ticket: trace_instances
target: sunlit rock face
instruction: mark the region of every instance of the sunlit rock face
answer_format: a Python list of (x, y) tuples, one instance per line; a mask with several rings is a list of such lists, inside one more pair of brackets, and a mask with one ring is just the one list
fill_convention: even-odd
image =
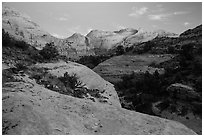
[[(14, 76), (21, 81), (15, 82), (10, 82), (4, 83), (4, 87), (2, 89), (2, 128), (2, 134), (25, 135), (61, 135), (73, 134), (76, 135), (96, 134), (105, 135), (119, 135), (130, 134), (134, 135), (163, 134), (177, 134), (195, 134), (194, 132), (180, 123), (161, 118), (123, 109), (118, 105), (118, 101), (110, 98), (110, 103), (112, 100), (112, 104), (108, 103), (94, 102), (91, 100), (83, 98), (78, 98), (56, 92), (36, 83), (35, 79), (30, 79), (29, 75), (16, 75)], [(56, 76), (61, 75), (65, 69), (70, 73), (73, 72), (78, 74), (81, 81), (85, 83), (88, 87), (101, 88), (105, 89), (108, 93), (115, 93), (114, 88), (110, 88), (112, 85), (105, 81), (87, 68), (77, 64), (69, 62), (68, 64), (61, 62), (56, 64), (52, 63), (44, 64), (38, 64), (34, 67), (40, 68), (43, 67), (48, 69), (49, 73)], [(91, 77), (95, 77), (96, 82), (90, 82)], [(97, 87), (97, 81), (99, 82)], [(107, 83), (104, 86), (103, 83)]]

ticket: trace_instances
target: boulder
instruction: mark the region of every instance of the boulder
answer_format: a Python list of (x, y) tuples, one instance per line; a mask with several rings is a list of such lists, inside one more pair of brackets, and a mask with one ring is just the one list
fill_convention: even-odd
[(171, 97), (176, 98), (187, 101), (192, 100), (201, 100), (201, 97), (197, 92), (196, 93), (192, 87), (182, 84), (178, 83), (174, 83), (176, 84), (171, 84), (167, 89), (167, 90), (169, 93)]

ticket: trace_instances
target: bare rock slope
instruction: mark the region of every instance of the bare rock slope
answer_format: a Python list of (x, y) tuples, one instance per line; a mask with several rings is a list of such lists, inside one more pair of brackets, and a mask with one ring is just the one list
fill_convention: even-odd
[(7, 32), (14, 38), (18, 40), (21, 40), (32, 45), (33, 46), (38, 49), (42, 49), (45, 45), (47, 43), (54, 42), (55, 45), (59, 51), (60, 54), (65, 55), (70, 57), (75, 56), (79, 56), (82, 54), (87, 54), (90, 49), (89, 44), (89, 39), (84, 36), (78, 34), (74, 34), (74, 35), (65, 39), (60, 39), (53, 36), (41, 28), (37, 23), (33, 22), (29, 16), (22, 13), (18, 11), (3, 4), (2, 9), (2, 28)]
[(34, 67), (42, 68), (41, 67), (47, 68), (50, 74), (58, 76), (62, 75), (66, 71), (76, 73), (79, 77), (81, 81), (86, 83), (89, 88), (101, 88), (106, 90), (113, 98), (107, 99), (113, 104), (107, 103), (94, 102), (88, 99), (81, 99), (58, 93), (48, 89), (41, 85), (37, 84), (34, 79), (30, 79), (27, 74), (16, 74), (14, 77), (19, 80), (15, 82), (7, 82), (3, 84), (2, 95), (2, 100), (3, 134), (76, 134), (195, 134), (194, 132), (183, 125), (177, 122), (172, 121), (127, 110), (120, 107), (115, 90), (111, 84), (105, 81), (96, 74), (84, 66), (74, 63), (67, 63), (61, 62), (59, 63), (38, 64)]
[(47, 43), (50, 42), (54, 41), (57, 42), (60, 40), (52, 36), (47, 32), (43, 30), (40, 26), (31, 20), (30, 17), (24, 14), (23, 14), (16, 10), (7, 6), (3, 5), (2, 10), (2, 28), (12, 36), (17, 39), (20, 40), (22, 40), (40, 49)]

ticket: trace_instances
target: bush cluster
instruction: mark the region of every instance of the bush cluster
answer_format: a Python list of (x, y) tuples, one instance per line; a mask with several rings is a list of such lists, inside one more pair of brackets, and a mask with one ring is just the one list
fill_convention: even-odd
[(53, 42), (49, 43), (47, 43), (45, 47), (41, 50), (37, 50), (36, 48), (25, 42), (20, 40), (17, 40), (12, 37), (3, 29), (2, 30), (2, 46), (3, 60), (6, 62), (10, 60), (12, 60), (17, 64), (24, 64), (25, 66), (37, 63), (38, 62), (49, 62), (53, 60), (58, 60), (58, 56), (60, 60), (61, 59), (65, 59), (65, 57), (63, 57), (59, 56), (59, 54)]
[(99, 64), (104, 61), (112, 57), (112, 55), (101, 55), (93, 56), (95, 55), (91, 55), (89, 56), (85, 56), (81, 57), (78, 61), (75, 61), (86, 66), (92, 69)]
[(54, 43), (55, 42), (50, 42), (52, 43), (47, 43), (40, 52), (40, 56), (41, 54), (45, 60), (50, 60), (57, 57), (59, 55), (58, 51), (55, 46)]

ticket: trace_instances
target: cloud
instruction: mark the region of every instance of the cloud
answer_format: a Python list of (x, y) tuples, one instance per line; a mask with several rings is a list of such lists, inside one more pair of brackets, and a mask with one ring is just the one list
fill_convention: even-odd
[(68, 21), (70, 19), (70, 15), (65, 13), (63, 14), (59, 17), (55, 18), (56, 20), (61, 21)]
[(62, 21), (67, 21), (69, 19), (64, 17), (60, 17), (58, 18), (57, 19), (57, 20)]
[(184, 26), (187, 26), (191, 24), (188, 22), (184, 22)]
[(165, 10), (165, 7), (164, 9), (162, 4), (158, 4), (157, 6), (156, 4), (156, 9), (150, 11), (154, 13), (157, 12), (161, 12)]
[(148, 18), (151, 20), (156, 20), (160, 21), (168, 19), (166, 18), (170, 16), (173, 14), (167, 14), (169, 13), (165, 14), (160, 14), (148, 15)]
[(187, 14), (189, 12), (183, 11), (177, 11), (172, 14), (176, 15), (180, 15)]
[(148, 15), (148, 18), (151, 20), (155, 20), (162, 21), (167, 19), (172, 16), (179, 15), (187, 14), (189, 12), (181, 11), (175, 11), (177, 12), (168, 13), (160, 14), (156, 14)]
[(65, 39), (64, 38), (66, 37), (55, 33), (52, 33), (51, 35), (57, 38)]
[(147, 7), (138, 8), (134, 7), (133, 6), (132, 11), (130, 14), (127, 14), (131, 17), (138, 17), (146, 13), (148, 9)]

